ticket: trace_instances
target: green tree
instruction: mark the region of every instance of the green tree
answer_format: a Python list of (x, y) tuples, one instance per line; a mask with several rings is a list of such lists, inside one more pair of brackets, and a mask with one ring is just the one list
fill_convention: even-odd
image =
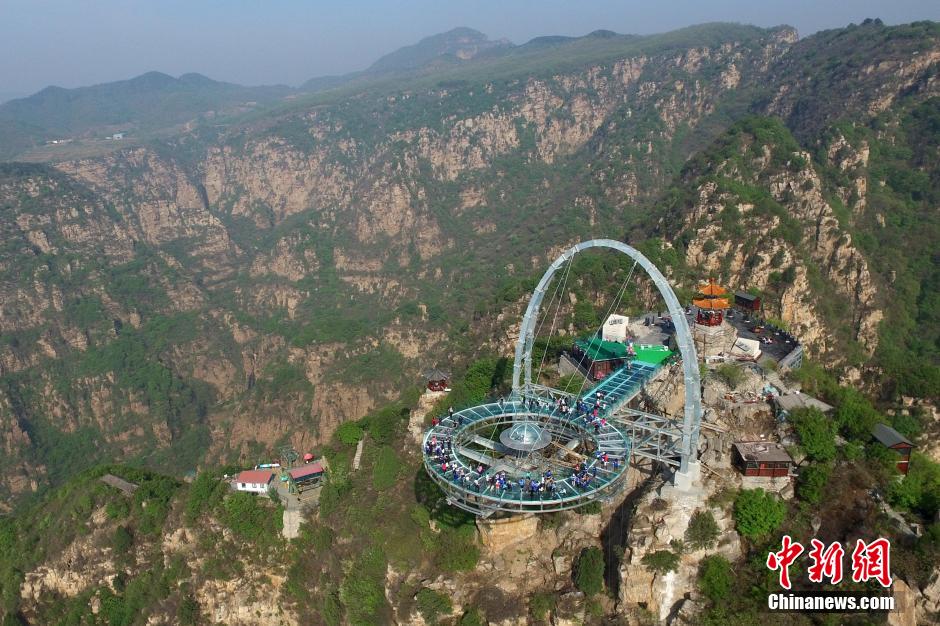
[(733, 580), (731, 565), (727, 559), (720, 555), (711, 555), (702, 560), (699, 567), (698, 580), (699, 587), (703, 594), (716, 604), (721, 603), (728, 599), (732, 588)]
[(536, 592), (530, 598), (529, 605), (529, 609), (532, 615), (536, 620), (541, 621), (546, 620), (551, 612), (555, 609), (556, 603), (556, 595), (550, 592)]
[(836, 435), (834, 422), (825, 416), (822, 412), (815, 408), (794, 410), (790, 417), (803, 448), (809, 458), (819, 462), (827, 462), (833, 460), (836, 455), (835, 435)]
[(574, 317), (573, 322), (576, 328), (581, 329), (594, 329), (601, 323), (594, 307), (588, 299), (581, 299), (574, 306)]
[(869, 400), (860, 392), (854, 389), (841, 387), (837, 391), (837, 397), (833, 399), (837, 407), (834, 413), (834, 418), (843, 434), (850, 439), (867, 440), (870, 436), (874, 425), (882, 420), (881, 415), (874, 408)]
[(344, 422), (336, 429), (336, 436), (339, 441), (346, 445), (355, 445), (363, 436), (363, 430), (359, 425), (354, 422)]
[(447, 595), (429, 588), (424, 587), (416, 595), (416, 605), (419, 611), (426, 621), (431, 624), (436, 624), (440, 616), (445, 615), (449, 615), (453, 609), (450, 599)]
[(112, 537), (112, 547), (115, 554), (120, 555), (127, 554), (133, 543), (133, 536), (126, 526), (119, 526), (116, 527)]
[(739, 492), (734, 505), (734, 516), (737, 530), (743, 535), (752, 539), (757, 539), (765, 536), (779, 527), (783, 522), (786, 512), (786, 505), (776, 496), (759, 489), (746, 489)]
[(818, 504), (822, 499), (824, 491), (829, 479), (830, 471), (826, 465), (814, 464), (804, 468), (800, 472), (799, 479), (797, 485), (797, 495), (806, 502), (812, 504)]
[(575, 584), (579, 589), (589, 597), (602, 592), (604, 588), (604, 570), (605, 566), (601, 550), (596, 547), (589, 547), (582, 550), (578, 559), (575, 571)]
[(677, 553), (670, 550), (660, 550), (646, 554), (641, 560), (644, 566), (656, 573), (663, 574), (677, 570), (680, 558)]
[(711, 511), (706, 509), (697, 511), (692, 515), (684, 536), (685, 542), (694, 549), (706, 549), (714, 546), (720, 533), (720, 529)]

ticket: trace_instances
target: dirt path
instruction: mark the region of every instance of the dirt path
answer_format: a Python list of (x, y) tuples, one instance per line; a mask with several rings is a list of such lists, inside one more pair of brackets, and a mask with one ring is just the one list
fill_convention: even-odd
[(359, 469), (364, 446), (364, 438), (359, 440), (353, 461), (353, 470), (356, 471)]
[(299, 509), (285, 508), (283, 512), (283, 521), (282, 536), (286, 539), (290, 540), (299, 536), (299, 530), (301, 522), (301, 513)]

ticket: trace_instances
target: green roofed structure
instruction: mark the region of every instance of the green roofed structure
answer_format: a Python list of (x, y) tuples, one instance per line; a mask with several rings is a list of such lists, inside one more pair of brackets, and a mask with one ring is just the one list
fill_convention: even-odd
[(633, 345), (631, 355), (631, 347), (623, 343), (603, 340), (598, 335), (587, 338), (579, 339), (574, 342), (573, 353), (574, 360), (579, 364), (592, 380), (599, 380), (627, 364), (628, 361), (640, 362), (654, 366), (660, 365), (672, 356), (673, 352), (664, 346), (654, 345)]

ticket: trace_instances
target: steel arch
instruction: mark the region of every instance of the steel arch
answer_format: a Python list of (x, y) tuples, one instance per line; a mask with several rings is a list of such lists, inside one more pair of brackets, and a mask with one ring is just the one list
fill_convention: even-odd
[(610, 239), (593, 239), (572, 246), (553, 262), (538, 284), (530, 300), (520, 328), (520, 336), (516, 343), (513, 373), (513, 392), (517, 395), (526, 391), (532, 384), (532, 352), (536, 322), (545, 293), (555, 273), (578, 252), (593, 248), (606, 248), (624, 253), (642, 267), (651, 278), (664, 299), (676, 329), (677, 344), (681, 353), (685, 387), (685, 399), (684, 416), (681, 432), (680, 472), (687, 473), (689, 461), (695, 459), (701, 421), (701, 380), (694, 341), (683, 309), (675, 293), (666, 278), (650, 260), (636, 249), (622, 242)]

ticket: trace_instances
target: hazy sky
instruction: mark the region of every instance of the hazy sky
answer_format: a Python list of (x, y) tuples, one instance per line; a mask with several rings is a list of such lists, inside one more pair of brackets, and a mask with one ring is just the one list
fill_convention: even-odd
[(0, 0), (0, 93), (30, 93), (50, 84), (72, 87), (132, 77), (153, 69), (173, 75), (196, 71), (217, 79), (247, 84), (298, 83), (315, 76), (362, 69), (384, 53), (456, 26), (471, 26), (494, 38), (507, 38), (518, 44), (536, 36), (550, 34), (581, 35), (600, 28), (626, 33), (650, 34), (707, 21), (732, 21), (768, 26), (786, 23), (796, 27), (804, 36), (820, 29), (837, 27), (875, 16), (890, 24), (926, 19), (940, 20), (940, 0), (655, 0), (643, 2), (628, 0), (69, 0)]

